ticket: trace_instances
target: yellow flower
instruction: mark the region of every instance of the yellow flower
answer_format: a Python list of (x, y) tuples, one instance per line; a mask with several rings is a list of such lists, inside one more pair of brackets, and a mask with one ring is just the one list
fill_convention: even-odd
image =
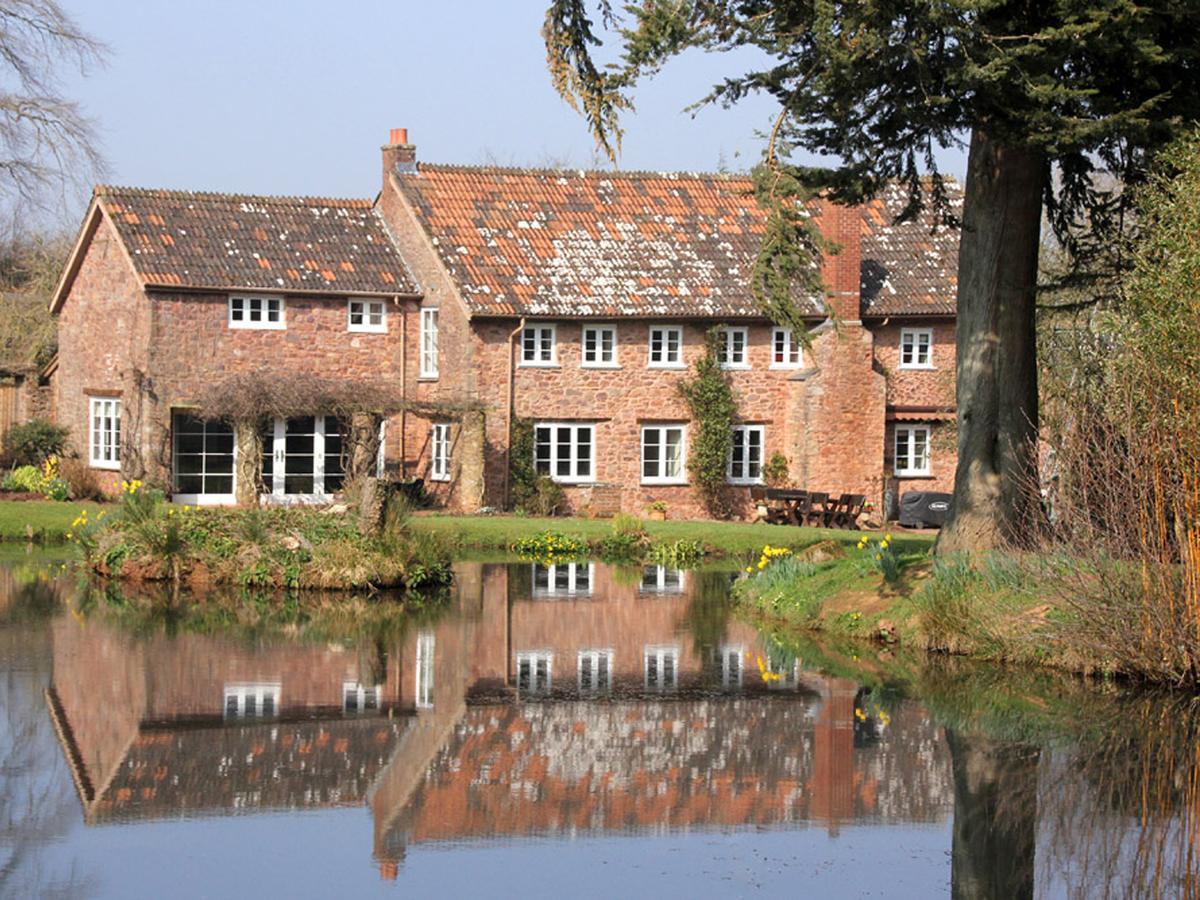
[(884, 540), (889, 542), (892, 540), (892, 536), (890, 533), (886, 533), (888, 534), (885, 534)]
[(880, 554), (876, 554), (874, 558), (876, 562), (877, 561), (881, 561), (881, 556)]

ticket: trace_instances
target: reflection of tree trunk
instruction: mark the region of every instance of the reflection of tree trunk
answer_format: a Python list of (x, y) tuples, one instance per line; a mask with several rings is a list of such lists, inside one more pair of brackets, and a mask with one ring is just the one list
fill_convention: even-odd
[(952, 758), (955, 793), (952, 860), (952, 897), (967, 900), (984, 898), (1032, 898), (1034, 891), (1034, 860), (1037, 817), (1037, 776), (1040, 751), (1036, 747), (999, 741), (946, 729), (946, 735)]

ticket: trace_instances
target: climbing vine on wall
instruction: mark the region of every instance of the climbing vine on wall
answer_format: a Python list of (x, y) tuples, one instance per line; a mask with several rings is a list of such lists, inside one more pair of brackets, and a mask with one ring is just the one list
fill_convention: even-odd
[(719, 329), (713, 328), (706, 335), (706, 353), (695, 363), (693, 375), (679, 384), (679, 390), (690, 411), (693, 424), (689, 450), (688, 468), (691, 478), (711, 515), (726, 518), (731, 511), (726, 480), (726, 469), (736, 411), (736, 406), (729, 381), (719, 362)]

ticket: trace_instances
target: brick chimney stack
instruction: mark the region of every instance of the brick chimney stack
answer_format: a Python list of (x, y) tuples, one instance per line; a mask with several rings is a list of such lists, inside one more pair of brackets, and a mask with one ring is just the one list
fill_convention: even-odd
[(862, 207), (837, 205), (823, 199), (820, 201), (818, 223), (822, 233), (827, 239), (837, 244), (840, 248), (836, 254), (826, 254), (822, 262), (821, 275), (828, 291), (827, 304), (843, 322), (860, 322), (861, 286), (861, 245)]
[(384, 184), (390, 174), (403, 175), (413, 174), (417, 171), (416, 158), (416, 147), (408, 142), (408, 135), (407, 128), (394, 128), (390, 130), (388, 143), (382, 147)]

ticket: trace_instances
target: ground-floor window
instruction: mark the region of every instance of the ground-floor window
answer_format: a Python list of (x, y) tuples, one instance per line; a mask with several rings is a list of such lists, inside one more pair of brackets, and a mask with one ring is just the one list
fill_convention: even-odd
[(728, 459), (727, 470), (728, 481), (734, 484), (761, 484), (764, 449), (764, 425), (740, 425), (733, 428), (731, 439), (730, 454)]
[(549, 652), (522, 652), (517, 654), (517, 687), (520, 694), (528, 696), (549, 696), (552, 686), (552, 674), (553, 654)]
[(431, 427), (431, 458), (430, 479), (434, 481), (448, 481), (450, 477), (450, 458), (451, 452), (450, 427), (449, 423), (434, 423)]
[(195, 503), (214, 500), (232, 502), (234, 495), (234, 469), (235, 461), (234, 436), (231, 424), (217, 420), (206, 420), (185, 412), (176, 412), (172, 421), (173, 465), (173, 494), (179, 499)]
[(931, 474), (930, 450), (930, 437), (931, 429), (929, 425), (896, 425), (895, 429), (894, 448), (894, 472), (897, 477), (918, 476), (927, 476)]
[(281, 684), (276, 683), (268, 684), (232, 684), (224, 686), (224, 713), (227, 718), (275, 717), (278, 713)]
[(550, 423), (536, 423), (535, 428), (535, 469), (538, 475), (546, 475), (559, 482), (576, 483), (592, 481), (594, 477), (593, 461), (595, 457), (594, 426), (590, 424)]
[(342, 489), (344, 481), (343, 436), (343, 423), (340, 417), (313, 415), (277, 419), (266, 424), (261, 434), (263, 451), (262, 464), (262, 481), (264, 492), (278, 498), (324, 497)]
[(89, 402), (89, 461), (91, 466), (99, 468), (120, 469), (121, 419), (121, 400), (117, 398), (90, 397)]
[(742, 686), (743, 676), (743, 646), (723, 646), (720, 651), (721, 657), (721, 664), (722, 684), (724, 688), (738, 688)]
[(682, 425), (646, 425), (641, 428), (641, 482), (649, 484), (680, 484), (685, 482), (685, 443), (686, 427)]

